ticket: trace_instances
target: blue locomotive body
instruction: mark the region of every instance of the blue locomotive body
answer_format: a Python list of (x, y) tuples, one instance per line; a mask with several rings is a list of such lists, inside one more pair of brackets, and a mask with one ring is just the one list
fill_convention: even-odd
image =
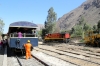
[[(37, 47), (38, 45), (38, 38), (37, 29), (37, 25), (33, 23), (25, 21), (18, 21), (20, 22), (15, 22), (10, 24), (8, 34), (8, 44), (9, 48), (10, 48), (16, 51), (18, 50), (19, 51), (25, 50), (24, 45), (26, 42), (27, 44), (27, 40), (30, 40), (30, 44), (31, 43), (33, 47)], [(18, 32), (21, 32), (22, 33), (22, 37), (18, 37)]]

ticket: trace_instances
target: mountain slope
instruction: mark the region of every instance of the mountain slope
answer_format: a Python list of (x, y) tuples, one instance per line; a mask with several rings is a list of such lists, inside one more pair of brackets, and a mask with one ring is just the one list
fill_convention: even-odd
[(83, 17), (85, 19), (85, 23), (86, 22), (91, 26), (96, 25), (94, 24), (98, 24), (97, 23), (100, 19), (100, 0), (88, 0), (85, 2), (77, 8), (64, 15), (60, 18), (58, 20), (56, 23), (56, 28), (58, 28), (60, 30), (70, 30), (74, 25), (78, 23), (81, 17)]
[(38, 28), (37, 29), (38, 31), (44, 28), (44, 25), (42, 24), (37, 24)]

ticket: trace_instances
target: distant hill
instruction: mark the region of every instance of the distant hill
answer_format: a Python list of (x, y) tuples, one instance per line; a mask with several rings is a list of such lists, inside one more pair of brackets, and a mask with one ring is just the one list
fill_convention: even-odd
[(84, 17), (85, 21), (86, 22), (91, 26), (96, 25), (94, 24), (98, 24), (97, 23), (100, 19), (100, 0), (87, 0), (87, 1), (83, 3), (77, 8), (73, 10), (66, 14), (64, 14), (61, 18), (60, 17), (56, 23), (56, 26), (57, 30), (70, 30), (74, 25), (78, 23), (80, 18), (82, 17), (80, 16)]
[(44, 26), (43, 24), (37, 24), (38, 28), (36, 29), (39, 30), (45, 27)]

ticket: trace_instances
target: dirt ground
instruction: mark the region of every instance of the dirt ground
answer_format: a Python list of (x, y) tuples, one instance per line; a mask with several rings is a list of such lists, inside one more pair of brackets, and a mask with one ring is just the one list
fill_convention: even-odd
[(100, 53), (100, 48), (98, 47), (91, 47), (85, 46), (82, 42), (82, 44), (77, 41), (76, 42), (78, 43), (73, 44), (75, 43), (69, 44), (71, 43), (64, 44), (66, 43), (48, 43), (44, 44), (42, 42), (39, 42), (39, 45), (43, 44), (44, 45), (53, 47), (54, 48), (58, 48), (64, 50), (68, 50), (66, 49), (72, 50), (76, 50), (76, 51), (80, 50), (92, 52), (96, 53)]
[[(90, 53), (90, 56), (91, 56), (91, 54), (96, 54), (99, 55), (98, 57), (96, 56), (95, 57), (100, 58), (99, 56), (100, 56), (100, 48), (97, 47), (87, 47), (87, 46), (85, 46), (83, 43), (79, 43), (79, 42), (76, 43), (74, 42), (74, 43), (67, 43), (66, 45), (65, 43), (45, 43), (45, 44), (41, 42), (39, 42), (39, 46), (37, 46), (45, 49), (46, 48), (47, 49), (53, 50), (56, 51), (56, 49), (64, 50), (64, 51), (69, 51), (70, 52), (71, 51), (71, 52), (80, 53), (80, 55), (74, 55), (75, 54), (67, 53), (67, 54), (70, 54), (70, 56), (74, 56), (79, 58), (82, 58), (82, 59), (87, 59), (91, 61), (94, 61), (95, 62), (95, 61), (99, 63), (99, 60), (95, 59), (96, 58), (86, 57), (84, 56), (84, 54), (86, 54), (86, 53)], [(92, 64), (88, 65), (89, 63), (85, 63), (85, 62), (84, 63), (78, 60), (75, 60), (75, 62), (79, 62), (80, 64), (87, 64), (82, 66), (96, 66), (96, 65), (92, 65)], [(72, 59), (71, 58), (69, 59), (71, 61)], [(51, 54), (53, 53), (47, 52)], [(67, 58), (68, 59), (68, 57)], [(82, 54), (83, 54), (83, 55)], [(57, 55), (56, 55), (57, 56)], [(62, 55), (63, 56), (63, 55)], [(94, 57), (94, 56), (93, 56)], [(66, 57), (65, 57), (66, 58)]]

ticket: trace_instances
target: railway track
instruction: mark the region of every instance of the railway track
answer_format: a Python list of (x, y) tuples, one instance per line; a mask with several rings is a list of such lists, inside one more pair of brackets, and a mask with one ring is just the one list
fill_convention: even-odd
[(85, 53), (84, 51), (84, 53), (77, 51), (77, 52), (73, 50), (72, 51), (68, 50), (56, 49), (57, 50), (64, 52), (70, 53), (78, 55), (83, 55), (81, 56), (89, 57), (93, 58), (100, 59), (100, 56), (97, 54)]
[(32, 54), (32, 58), (27, 60), (25, 59), (25, 55), (23, 59), (23, 57), (20, 57), (16, 55), (17, 60), (19, 64), (19, 66), (50, 66), (44, 62), (33, 55)]
[(35, 56), (32, 54), (32, 57), (39, 61), (41, 63), (45, 66), (50, 66), (48, 64), (39, 59)]
[[(60, 50), (64, 48), (64, 50), (61, 51), (67, 52), (67, 50), (69, 50), (70, 49), (73, 52), (74, 50), (75, 52), (82, 52), (82, 54), (89, 54), (89, 55), (94, 55), (94, 56), (97, 56), (100, 57), (100, 53), (95, 53), (95, 52), (93, 52), (92, 50), (95, 50), (95, 48), (85, 47), (83, 45), (82, 46), (77, 45), (80, 43), (68, 43), (68, 44), (62, 43), (61, 46), (56, 47), (58, 48), (58, 50)], [(56, 44), (56, 45), (61, 43), (51, 43), (52, 46), (54, 44), (54, 45)], [(63, 47), (62, 44), (65, 44)], [(74, 48), (71, 47), (69, 46), (73, 46)], [(49, 45), (49, 44), (46, 44), (46, 45)], [(91, 49), (93, 49), (91, 50)], [(41, 45), (41, 44), (40, 44)], [(76, 49), (75, 49), (76, 48)], [(77, 53), (76, 54), (77, 54)]]
[(10, 51), (12, 50), (8, 49), (8, 54), (7, 52), (8, 55), (7, 60), (8, 58), (7, 62), (7, 66), (50, 66), (44, 62), (33, 55), (32, 54), (32, 58), (27, 60), (26, 61), (25, 55), (23, 55), (20, 53), (14, 53)]
[(23, 66), (19, 59), (17, 55), (16, 54), (16, 58), (18, 62), (19, 66)]
[(62, 51), (64, 51), (65, 52), (70, 49), (70, 50), (73, 54), (75, 52), (76, 53), (80, 52), (84, 55), (85, 54), (93, 55), (97, 57), (100, 57), (100, 54), (98, 53), (96, 53), (84, 50), (85, 49), (80, 49), (76, 50), (72, 48), (66, 48), (65, 50), (60, 48), (56, 49)]
[[(74, 64), (80, 66), (100, 66), (100, 60), (99, 62), (100, 58), (97, 58), (92, 56), (92, 57), (88, 55), (86, 56), (87, 55), (82, 55), (81, 56), (85, 58), (81, 58), (79, 57), (80, 55), (79, 53), (74, 53), (66, 51), (67, 52), (65, 52), (61, 50), (59, 51), (58, 49), (54, 50), (50, 49), (46, 49), (38, 47), (39, 48), (37, 48), (34, 50), (40, 51), (44, 53), (46, 53), (50, 55), (54, 56), (61, 59)], [(90, 58), (89, 59), (89, 57), (90, 57)], [(72, 61), (72, 59), (73, 59), (73, 60)], [(92, 59), (93, 59), (93, 60), (92, 61)]]
[[(95, 52), (93, 52), (92, 50), (95, 50), (99, 48), (90, 48), (90, 47), (85, 47), (83, 48), (83, 47), (76, 46), (76, 47), (78, 50), (75, 50), (75, 49), (68, 47), (68, 49), (66, 49), (66, 52), (68, 49), (71, 49), (72, 51), (82, 52), (86, 54), (89, 54), (89, 55), (94, 55), (94, 56), (97, 56), (100, 57), (100, 53), (95, 53)], [(72, 45), (75, 45), (74, 43)], [(65, 50), (63, 50), (64, 52)], [(76, 44), (78, 44), (76, 43)], [(91, 50), (91, 49), (93, 49)], [(74, 47), (75, 47), (75, 46)]]
[[(69, 49), (73, 51), (78, 51), (78, 52), (82, 52), (87, 54), (94, 55), (99, 57), (100, 56), (100, 53), (95, 53), (95, 52), (93, 52), (92, 50), (98, 49), (93, 47), (85, 47), (82, 45), (81, 44), (83, 44), (82, 42), (81, 44), (80, 43), (68, 43), (68, 44), (66, 44), (66, 46), (64, 46), (66, 50), (69, 50)], [(66, 43), (62, 43), (62, 44), (61, 43), (51, 43), (53, 45), (53, 44), (55, 45), (56, 44), (57, 45), (57, 44), (61, 44), (61, 45)], [(61, 50), (62, 48), (59, 48), (59, 47), (63, 47), (63, 46), (59, 46), (58, 48)], [(70, 46), (73, 46), (74, 48), (71, 47), (70, 49)], [(80, 46), (78, 44), (80, 44)], [(75, 50), (74, 48), (76, 48)], [(77, 48), (78, 50), (76, 50)], [(46, 44), (49, 45), (49, 44)], [(91, 50), (91, 49), (93, 49)], [(65, 50), (64, 51), (65, 51)]]
[[(93, 55), (97, 57), (97, 56), (100, 57), (100, 53), (98, 53), (91, 51), (93, 50), (97, 50), (95, 48), (83, 47), (78, 46), (74, 46), (74, 43), (73, 46), (75, 48), (70, 47), (70, 45), (66, 45), (64, 49), (62, 50), (62, 47), (64, 46), (59, 46), (61, 47), (57, 49), (63, 51), (65, 52), (70, 49), (72, 53), (73, 52), (75, 51), (75, 53), (81, 52), (83, 55), (86, 54)], [(92, 49), (92, 50), (91, 50), (91, 49)]]
[(24, 57), (20, 57), (16, 55), (17, 56), (14, 56), (8, 59), (9, 61), (7, 66), (50, 66), (48, 65), (36, 57), (34, 56), (32, 56), (33, 58), (26, 60), (24, 55)]
[[(14, 63), (12, 64), (6, 65), (9, 66), (49, 66), (49, 65), (43, 62), (43, 61), (32, 55), (33, 58), (27, 60), (24, 58), (20, 57), (16, 55), (15, 57), (9, 58), (13, 60), (11, 61), (10, 62), (10, 63)], [(16, 60), (16, 61), (15, 62), (15, 60)], [(9, 63), (9, 62), (8, 62), (8, 63)]]

